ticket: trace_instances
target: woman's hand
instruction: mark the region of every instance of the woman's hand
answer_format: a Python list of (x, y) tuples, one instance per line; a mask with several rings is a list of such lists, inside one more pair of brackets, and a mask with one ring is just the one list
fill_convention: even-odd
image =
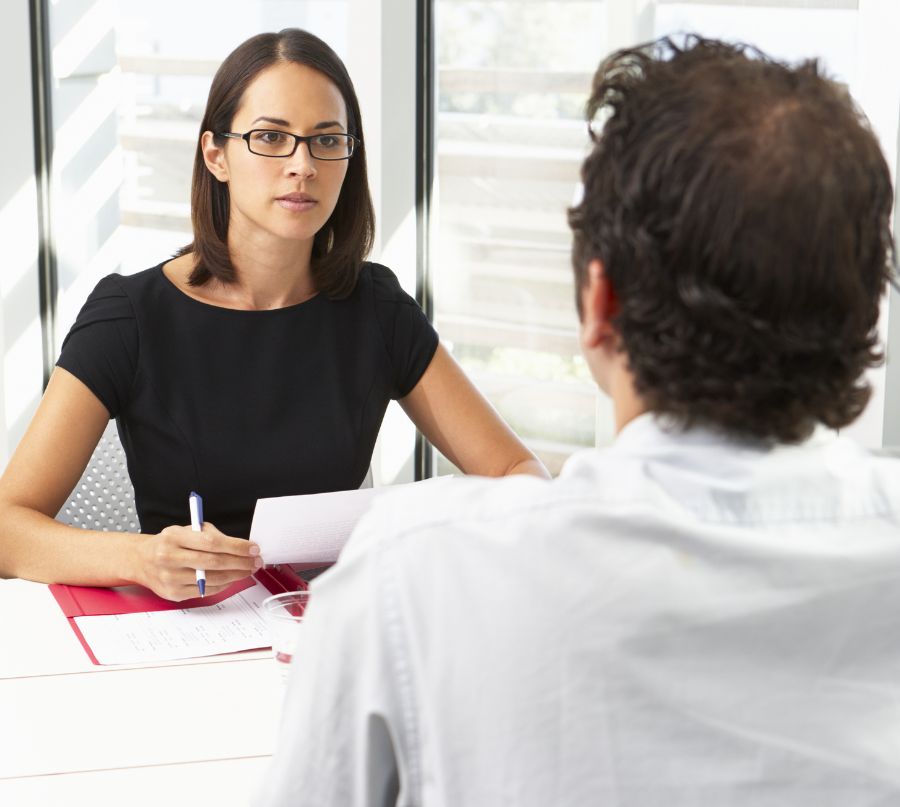
[(263, 565), (258, 545), (247, 540), (226, 536), (208, 521), (203, 523), (202, 532), (196, 532), (188, 526), (169, 526), (156, 535), (148, 536), (137, 543), (134, 580), (167, 600), (180, 601), (198, 596), (195, 569), (204, 569), (206, 574), (206, 595), (216, 594), (233, 582), (245, 578)]

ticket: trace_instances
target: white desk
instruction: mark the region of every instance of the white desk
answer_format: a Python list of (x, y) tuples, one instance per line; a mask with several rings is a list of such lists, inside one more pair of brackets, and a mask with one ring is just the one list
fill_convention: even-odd
[(236, 807), (249, 804), (272, 754), (284, 688), (269, 650), (180, 662), (118, 666), (92, 665), (46, 585), (17, 580), (0, 580), (0, 806), (11, 807), (70, 805), (149, 807), (195, 807), (202, 804)]

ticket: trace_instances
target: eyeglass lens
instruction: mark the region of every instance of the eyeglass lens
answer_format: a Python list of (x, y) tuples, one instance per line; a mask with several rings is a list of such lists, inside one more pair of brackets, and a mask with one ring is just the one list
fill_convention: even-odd
[[(248, 144), (252, 152), (264, 156), (278, 157), (291, 155), (295, 148), (295, 143), (299, 146), (294, 135), (276, 130), (254, 130), (249, 133)], [(336, 160), (349, 158), (353, 151), (353, 139), (350, 135), (335, 133), (327, 133), (310, 137), (306, 139), (312, 158), (325, 160)]]

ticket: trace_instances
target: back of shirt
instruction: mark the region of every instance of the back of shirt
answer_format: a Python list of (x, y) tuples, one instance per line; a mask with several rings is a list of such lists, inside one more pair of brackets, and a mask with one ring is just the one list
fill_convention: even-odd
[[(337, 567), (317, 581), (289, 695), (267, 803), (356, 804), (401, 804), (599, 804), (631, 807), (860, 806), (900, 802), (900, 461), (873, 458), (844, 440), (821, 436), (803, 446), (775, 448), (727, 442), (709, 433), (666, 434), (647, 416), (628, 425), (612, 450), (575, 456), (556, 482), (457, 480), (428, 492), (384, 497), (350, 543)], [(299, 727), (317, 725), (314, 739)]]

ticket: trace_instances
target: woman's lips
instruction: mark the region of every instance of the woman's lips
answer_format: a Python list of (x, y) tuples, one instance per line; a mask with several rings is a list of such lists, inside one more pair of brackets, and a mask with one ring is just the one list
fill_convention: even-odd
[(282, 208), (294, 212), (303, 212), (311, 209), (317, 205), (317, 200), (305, 194), (289, 194), (277, 198), (276, 201)]

